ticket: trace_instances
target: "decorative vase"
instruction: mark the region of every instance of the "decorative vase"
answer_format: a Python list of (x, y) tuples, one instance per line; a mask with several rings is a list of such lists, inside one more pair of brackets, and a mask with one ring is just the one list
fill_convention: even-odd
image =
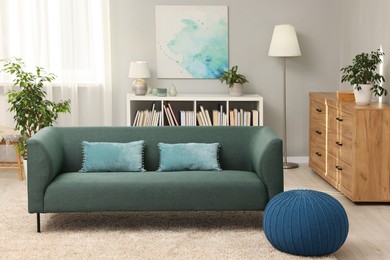
[(229, 94), (232, 96), (242, 96), (243, 94), (243, 84), (239, 83), (234, 83), (232, 87), (229, 87)]
[(372, 92), (373, 93), (371, 89), (373, 87), (372, 84), (360, 84), (358, 85), (362, 88), (359, 90), (357, 90), (356, 86), (354, 87), (355, 103), (358, 105), (366, 105), (370, 104), (372, 96)]
[(142, 79), (137, 79), (133, 81), (132, 85), (132, 89), (135, 95), (145, 95), (147, 92), (147, 86), (146, 82)]
[(170, 89), (169, 94), (171, 96), (176, 96), (177, 95), (177, 91), (174, 84), (173, 83)]

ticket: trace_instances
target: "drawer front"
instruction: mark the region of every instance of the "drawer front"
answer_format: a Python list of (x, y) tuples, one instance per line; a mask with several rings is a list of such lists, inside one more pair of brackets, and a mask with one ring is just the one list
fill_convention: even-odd
[(337, 108), (331, 107), (329, 105), (328, 110), (328, 116), (327, 121), (328, 129), (334, 131), (336, 134), (338, 130), (338, 123), (337, 119), (338, 113), (336, 109)]
[(326, 108), (325, 104), (312, 100), (310, 100), (310, 117), (312, 121), (324, 126), (326, 125)]
[(326, 155), (325, 151), (324, 146), (320, 146), (320, 145), (314, 142), (311, 142), (310, 145), (310, 154), (309, 158), (311, 163), (314, 164), (324, 173), (326, 169)]
[(352, 149), (352, 142), (351, 140), (346, 138), (343, 136), (342, 135), (339, 139), (338, 143), (336, 144), (339, 148), (338, 153), (339, 158), (347, 164), (352, 165), (353, 152)]
[(340, 159), (337, 166), (339, 167), (338, 171), (340, 180), (341, 187), (340, 188), (341, 191), (346, 190), (351, 193), (352, 191), (353, 184), (352, 171), (352, 167), (348, 164), (341, 160)]
[(338, 134), (343, 136), (344, 137), (349, 139), (352, 140), (353, 132), (353, 116), (350, 114), (340, 111), (333, 107), (329, 107), (328, 110), (328, 128)]
[(348, 164), (342, 160), (332, 155), (328, 155), (327, 170), (327, 177), (332, 179), (335, 180), (337, 186), (341, 189), (345, 189), (349, 191), (349, 194), (352, 190), (352, 167)]
[(331, 180), (334, 185), (338, 185), (336, 183), (338, 179), (337, 176), (338, 173), (337, 164), (338, 159), (334, 156), (330, 154), (328, 154), (327, 161), (327, 170), (325, 176), (330, 182)]
[(339, 116), (338, 116), (336, 120), (338, 121), (340, 134), (341, 135), (346, 138), (350, 140), (352, 140), (353, 132), (353, 117), (352, 115), (347, 113), (341, 112)]
[(326, 143), (326, 127), (317, 123), (312, 123), (310, 126), (310, 142), (315, 142), (322, 147), (325, 147)]
[(336, 157), (351, 165), (353, 156), (352, 151), (352, 142), (351, 140), (337, 134), (333, 131), (328, 131), (328, 149), (329, 153), (330, 153)]
[(329, 130), (328, 133), (328, 152), (337, 157), (338, 157), (339, 146), (337, 145), (338, 139), (337, 133), (335, 131), (331, 130)]

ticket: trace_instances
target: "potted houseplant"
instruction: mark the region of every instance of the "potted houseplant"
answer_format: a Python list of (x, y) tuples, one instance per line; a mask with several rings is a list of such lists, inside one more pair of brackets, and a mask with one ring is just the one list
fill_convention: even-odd
[(244, 75), (240, 74), (237, 73), (238, 67), (237, 65), (236, 65), (232, 67), (232, 68), (222, 72), (222, 76), (218, 79), (222, 82), (221, 83), (225, 82), (229, 87), (229, 91), (230, 95), (235, 96), (241, 96), (243, 93), (243, 84), (247, 82), (249, 82), (248, 81)]
[(36, 67), (35, 73), (25, 71), (25, 65), (21, 58), (10, 58), (8, 59), (1, 60), (4, 64), (1, 70), (13, 76), (14, 88), (7, 92), (8, 101), (10, 105), (9, 111), (14, 112), (15, 129), (20, 132), (19, 144), (16, 148), (21, 156), (25, 159), (27, 155), (26, 140), (29, 138), (41, 129), (48, 126), (52, 126), (58, 118), (59, 113), (70, 112), (70, 100), (68, 100), (56, 103), (46, 99), (46, 93), (44, 89), (44, 84), (52, 82), (56, 76), (51, 73), (47, 73), (40, 67)]
[(352, 61), (352, 65), (349, 65), (341, 69), (342, 75), (341, 82), (348, 82), (354, 86), (354, 91), (356, 103), (359, 105), (366, 105), (370, 103), (373, 92), (377, 96), (387, 95), (387, 90), (382, 87), (382, 83), (385, 82), (384, 76), (378, 73), (377, 70), (378, 65), (383, 62), (382, 61), (381, 57), (385, 54), (378, 49), (377, 51), (371, 51), (371, 53), (363, 53), (356, 55)]

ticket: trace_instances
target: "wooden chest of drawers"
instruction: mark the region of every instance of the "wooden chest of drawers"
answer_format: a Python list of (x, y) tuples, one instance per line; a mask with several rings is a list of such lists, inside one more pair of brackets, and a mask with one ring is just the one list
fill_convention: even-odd
[(356, 106), (354, 102), (337, 102), (336, 93), (310, 93), (310, 132), (309, 167), (354, 202), (390, 202), (390, 105), (374, 103), (367, 106)]

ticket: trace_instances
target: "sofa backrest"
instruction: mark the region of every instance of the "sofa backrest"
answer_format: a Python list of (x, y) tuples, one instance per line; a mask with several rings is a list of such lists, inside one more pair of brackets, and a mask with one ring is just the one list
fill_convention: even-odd
[[(140, 140), (145, 140), (144, 163), (146, 170), (151, 171), (157, 170), (159, 165), (159, 155), (158, 142), (173, 143), (186, 143), (190, 142), (203, 143), (214, 143), (216, 142), (220, 144), (220, 151), (219, 155), (221, 168), (225, 170), (252, 170), (250, 159), (250, 144), (253, 136), (260, 133), (263, 127), (197, 127), (172, 127), (167, 126), (163, 127), (53, 127), (52, 131), (55, 131), (59, 141), (62, 142), (64, 150), (63, 172), (75, 171), (79, 171), (82, 164), (82, 150), (81, 141), (98, 142), (128, 142)], [(178, 156), (185, 156), (185, 154), (178, 154)]]

